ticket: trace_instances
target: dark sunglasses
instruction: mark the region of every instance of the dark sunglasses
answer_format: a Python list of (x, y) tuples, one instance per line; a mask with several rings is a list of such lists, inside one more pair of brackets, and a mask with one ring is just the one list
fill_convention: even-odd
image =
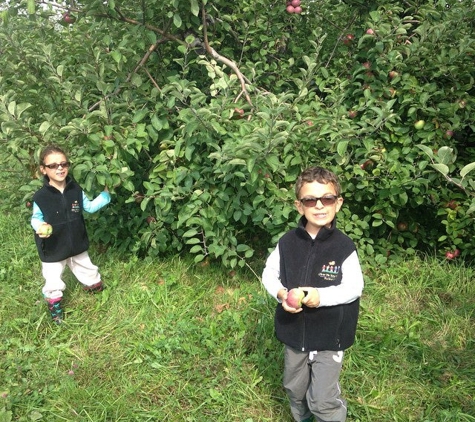
[(319, 201), (325, 206), (329, 206), (335, 204), (336, 200), (338, 199), (338, 195), (326, 195), (326, 196), (318, 198), (312, 197), (304, 198), (300, 199), (300, 202), (306, 207), (315, 207), (318, 201)]
[(69, 167), (71, 163), (66, 161), (67, 162), (58, 163), (60, 164), (55, 163), (51, 164), (44, 164), (44, 167), (55, 170), (59, 168), (60, 167), (64, 168), (68, 168)]

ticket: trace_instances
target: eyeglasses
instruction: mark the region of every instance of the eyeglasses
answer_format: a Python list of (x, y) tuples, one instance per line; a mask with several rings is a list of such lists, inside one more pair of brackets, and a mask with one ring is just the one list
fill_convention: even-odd
[(325, 195), (327, 196), (317, 198), (315, 197), (302, 198), (300, 201), (305, 207), (315, 207), (318, 201), (320, 201), (323, 205), (324, 206), (329, 206), (335, 204), (336, 200), (338, 199), (338, 195)]
[(62, 162), (58, 164), (57, 163), (49, 164), (44, 164), (44, 167), (55, 170), (59, 168), (60, 167), (64, 168), (68, 168), (69, 167), (71, 163), (66, 161), (67, 162)]

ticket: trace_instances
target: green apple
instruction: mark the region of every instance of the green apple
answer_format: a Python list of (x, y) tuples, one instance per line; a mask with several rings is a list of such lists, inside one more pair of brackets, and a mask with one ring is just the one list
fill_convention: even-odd
[(49, 224), (45, 223), (38, 229), (37, 234), (43, 236), (49, 236), (52, 234), (53, 230), (52, 226)]
[(425, 121), (423, 120), (419, 120), (415, 122), (414, 127), (418, 130), (423, 129), (424, 125), (425, 125)]

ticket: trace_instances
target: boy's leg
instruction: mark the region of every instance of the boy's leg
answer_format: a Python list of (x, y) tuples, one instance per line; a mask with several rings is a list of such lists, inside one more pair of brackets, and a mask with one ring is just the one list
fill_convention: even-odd
[(65, 290), (66, 286), (61, 277), (67, 261), (59, 261), (61, 262), (48, 263), (42, 262), (42, 273), (45, 280), (45, 283), (42, 289), (43, 295), (47, 303), (52, 318), (58, 325), (63, 321), (63, 312), (61, 306), (61, 300), (63, 296), (63, 291)]
[(86, 251), (78, 255), (72, 257), (68, 259), (68, 265), (73, 273), (81, 284), (83, 285), (85, 290), (94, 292), (99, 291), (103, 289), (103, 287), (100, 274), (97, 266), (92, 263), (89, 256), (87, 251)]
[(347, 413), (347, 407), (346, 402), (341, 396), (341, 391), (339, 381), (343, 361), (344, 351), (323, 351), (314, 354), (311, 361), (312, 381), (307, 394), (307, 399), (309, 407), (319, 422), (345, 422)]
[(308, 406), (306, 396), (308, 388), (310, 384), (310, 369), (308, 357), (308, 352), (300, 352), (285, 345), (284, 360), (284, 370), (283, 385), (289, 398), (292, 415), (296, 421), (302, 421), (312, 416)]

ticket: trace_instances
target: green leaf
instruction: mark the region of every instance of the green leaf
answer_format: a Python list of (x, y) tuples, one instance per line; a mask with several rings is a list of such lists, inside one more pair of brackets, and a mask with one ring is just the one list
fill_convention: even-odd
[(191, 229), (185, 232), (182, 236), (186, 238), (188, 237), (192, 237), (198, 234), (198, 232), (195, 228)]
[(36, 9), (35, 0), (28, 0), (27, 3), (27, 11), (29, 15), (31, 15), (35, 14)]
[(445, 146), (442, 146), (438, 151), (437, 155), (440, 160), (441, 163), (446, 164), (450, 164), (454, 162), (454, 158), (453, 149), (449, 147)]
[(39, 132), (44, 135), (49, 128), (51, 127), (51, 123), (47, 121), (45, 121), (40, 125), (39, 130)]
[(425, 145), (417, 145), (418, 149), (419, 148), (431, 158), (435, 157), (434, 156), (433, 150)]
[(468, 164), (462, 168), (462, 169), (460, 172), (461, 177), (463, 178), (471, 171), (475, 169), (475, 162), (471, 162), (473, 163)]
[(173, 16), (173, 22), (175, 26), (175, 27), (180, 28), (182, 25), (182, 20), (180, 16), (176, 12)]
[(143, 120), (146, 115), (148, 115), (149, 111), (148, 109), (142, 109), (135, 113), (135, 114), (132, 120), (133, 123), (137, 123)]
[(448, 166), (444, 164), (439, 163), (437, 164), (432, 164), (431, 166), (435, 169), (441, 173), (445, 176), (448, 175), (449, 171), (449, 170)]
[(191, 11), (194, 16), (198, 16), (199, 14), (199, 5), (197, 0), (190, 0), (191, 4)]

